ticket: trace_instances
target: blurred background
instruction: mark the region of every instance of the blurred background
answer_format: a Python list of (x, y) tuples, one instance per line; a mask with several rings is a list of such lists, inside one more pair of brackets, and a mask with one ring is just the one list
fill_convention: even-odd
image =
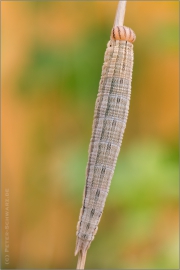
[[(4, 2), (0, 3), (2, 8), (2, 184), (2, 268), (47, 268), (72, 269), (76, 267), (77, 257), (74, 257), (76, 227), (82, 200), (82, 194), (85, 181), (85, 171), (88, 155), (88, 147), (91, 135), (94, 106), (100, 78), (104, 54), (114, 20), (117, 5), (116, 1), (63, 2), (45, 1)], [(134, 67), (132, 87), (132, 94), (129, 117), (121, 150), (104, 211), (97, 234), (88, 252), (86, 268), (107, 269), (178, 269), (178, 121), (179, 27), (178, 2), (132, 1), (127, 4), (125, 24), (135, 31), (137, 38), (134, 44)], [(3, 191), (9, 187), (10, 209), (10, 265), (4, 265), (4, 223), (5, 195)]]

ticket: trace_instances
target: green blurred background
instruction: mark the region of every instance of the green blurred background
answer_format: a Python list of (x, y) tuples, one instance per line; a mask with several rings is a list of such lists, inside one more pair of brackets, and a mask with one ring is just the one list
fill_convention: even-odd
[[(102, 67), (104, 54), (114, 20), (117, 2), (108, 1), (94, 2), (68, 2), (40, 1), (8, 2), (4, 1), (1, 3), (2, 19), (2, 206), (4, 210), (4, 188), (10, 188), (10, 263), (9, 268), (75, 268), (77, 260), (74, 256), (76, 228), (85, 180), (85, 170), (88, 154), (88, 147), (91, 135), (94, 106)], [(135, 31), (137, 38), (134, 44), (134, 67), (132, 87), (132, 94), (129, 117), (121, 150), (98, 232), (88, 252), (86, 268), (145, 269), (178, 269), (178, 126), (179, 22), (178, 2), (132, 1), (127, 4), (125, 24)], [(2, 258), (4, 258), (4, 234), (2, 240)], [(4, 211), (1, 219), (4, 225)], [(8, 267), (3, 263), (2, 267)]]

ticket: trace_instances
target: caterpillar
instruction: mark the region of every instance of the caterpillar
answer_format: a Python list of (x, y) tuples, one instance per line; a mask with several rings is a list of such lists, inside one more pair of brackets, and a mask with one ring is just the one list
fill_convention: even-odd
[[(77, 235), (75, 254), (75, 256), (78, 252), (85, 262), (86, 253), (98, 229), (98, 225), (100, 221), (114, 172), (122, 141), (123, 136), (125, 129), (128, 115), (131, 91), (132, 72), (134, 59), (132, 42), (134, 41), (136, 37), (134, 33), (130, 28), (122, 26), (114, 26), (111, 32), (110, 40), (107, 45), (105, 53), (98, 93), (95, 105), (94, 118), (93, 122), (92, 135), (89, 147), (89, 151), (88, 162), (86, 170), (86, 186), (85, 184), (82, 206), (80, 212), (76, 235)], [(80, 265), (76, 269), (82, 269)]]

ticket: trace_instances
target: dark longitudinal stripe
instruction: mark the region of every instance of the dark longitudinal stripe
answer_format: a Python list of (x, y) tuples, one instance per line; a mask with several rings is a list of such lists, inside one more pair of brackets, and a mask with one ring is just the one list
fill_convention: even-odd
[(126, 39), (126, 30), (124, 26), (123, 26), (125, 37)]
[(96, 194), (97, 197), (99, 197), (100, 193), (100, 191), (101, 190), (97, 189)]
[[(111, 97), (110, 97), (113, 92), (114, 88), (114, 85), (113, 76), (112, 76), (110, 88), (110, 90), (108, 94), (108, 98), (107, 105), (105, 113), (105, 118), (103, 122), (103, 125), (101, 134), (99, 142), (100, 143), (103, 139), (104, 134), (106, 130), (107, 123), (106, 119), (110, 110), (112, 105), (110, 104)], [(104, 164), (101, 171), (99, 180), (98, 185), (98, 190), (100, 190), (103, 182), (103, 180), (105, 173), (106, 168), (106, 164)], [(95, 204), (97, 201), (99, 197), (99, 194), (95, 194), (94, 203), (92, 207), (92, 209), (90, 213), (89, 222), (87, 223), (90, 223), (90, 221), (93, 217), (96, 210), (95, 209)], [(97, 163), (97, 161), (99, 157), (101, 154), (101, 145), (99, 145), (99, 146), (96, 158), (94, 165), (98, 164)], [(101, 98), (99, 103), (98, 106), (98, 110), (100, 113), (102, 106), (103, 98)], [(125, 50), (124, 54), (123, 61), (124, 62), (126, 58), (126, 52), (127, 46), (125, 46)], [(93, 173), (91, 187), (93, 184), (93, 183), (95, 172), (95, 166), (94, 167), (94, 171)], [(89, 199), (91, 202), (92, 198), (93, 200), (91, 190)], [(107, 87), (106, 86), (106, 81), (104, 80), (103, 84), (103, 88)], [(114, 72), (117, 68), (117, 60), (114, 68)], [(111, 144), (108, 144), (108, 149), (111, 149)], [(118, 55), (120, 50), (120, 45), (118, 48)], [(113, 128), (113, 124), (111, 128), (112, 130)], [(90, 229), (86, 227), (86, 230)], [(101, 93), (103, 96), (103, 91)], [(120, 101), (119, 99), (118, 101)], [(88, 175), (87, 176), (88, 178)]]
[(115, 40), (115, 35), (114, 28), (113, 26), (113, 37)]
[(121, 39), (120, 27), (118, 26), (117, 26), (119, 38)]
[(106, 168), (107, 167), (103, 166), (101, 172), (103, 174), (105, 174)]
[[(89, 174), (90, 169), (89, 166), (91, 164), (91, 160), (92, 156), (90, 155), (87, 167), (87, 175), (86, 181), (87, 183), (87, 179)], [(97, 110), (98, 112), (101, 108), (103, 100), (103, 98), (101, 98), (97, 108)], [(106, 84), (106, 80), (103, 80), (102, 89), (105, 89)], [(92, 142), (90, 147), (92, 148), (91, 151), (92, 153), (93, 151), (93, 144)], [(97, 118), (98, 120), (96, 124), (98, 127), (99, 121), (98, 116)], [(93, 184), (93, 179), (92, 181), (92, 186)], [(84, 199), (85, 201), (85, 198)]]
[[(114, 87), (113, 82), (113, 78), (111, 82), (111, 87), (109, 92), (108, 103), (107, 101), (107, 106), (105, 114), (105, 119), (106, 119), (110, 109), (110, 104), (109, 106), (110, 102), (110, 96), (113, 91)], [(104, 122), (101, 135), (100, 141), (102, 141), (104, 134), (106, 130), (107, 121), (104, 121)], [(126, 46), (125, 47), (124, 60), (125, 62), (126, 56)], [(100, 186), (102, 184), (102, 180), (100, 184), (99, 182)], [(116, 70), (116, 66), (115, 64), (115, 68)], [(119, 49), (120, 51), (120, 46)], [(118, 52), (119, 54), (119, 51)], [(98, 151), (99, 153), (99, 150)], [(99, 185), (98, 186), (99, 188)]]
[[(105, 114), (105, 119), (107, 118), (110, 108), (110, 95), (112, 94), (114, 87), (113, 83), (113, 79), (112, 78), (110, 90), (109, 92), (109, 96), (108, 99), (107, 106)], [(107, 121), (104, 121), (102, 129), (101, 138), (100, 136), (100, 141), (102, 141), (104, 134), (106, 130)], [(98, 184), (98, 188), (100, 188), (102, 184), (103, 180), (102, 176), (101, 178), (100, 176), (100, 180)], [(120, 45), (118, 49), (118, 55), (120, 50)], [(117, 66), (115, 64), (115, 69), (113, 70), (116, 70)], [(125, 48), (125, 56), (126, 54), (126, 46)], [(98, 153), (100, 150), (99, 148)], [(116, 64), (118, 64), (117, 61)]]
[[(106, 121), (104, 121), (101, 135), (101, 136), (99, 141), (100, 143), (103, 138), (103, 136), (105, 131), (106, 123), (107, 125)], [(111, 85), (109, 95), (110, 95), (113, 89), (113, 78), (111, 81)], [(101, 102), (99, 102), (98, 109), (100, 109), (101, 111), (101, 107), (103, 100), (103, 99), (102, 97)], [(96, 159), (95, 164), (97, 163), (97, 159), (98, 159), (100, 154), (100, 150), (99, 148)], [(109, 112), (108, 105), (109, 107), (109, 97), (108, 100), (106, 112), (107, 112), (107, 108)], [(92, 181), (91, 185), (93, 185), (94, 173), (96, 172), (94, 171), (92, 179)], [(104, 86), (105, 88), (105, 85), (106, 81), (104, 80), (103, 88)], [(107, 115), (105, 112), (105, 116)], [(120, 51), (120, 46), (119, 49)], [(116, 69), (116, 66), (115, 67)]]
[(95, 212), (95, 209), (93, 208), (90, 213), (90, 214), (92, 218)]
[(107, 150), (111, 150), (111, 142), (108, 142), (107, 146)]
[[(110, 91), (109, 90), (109, 95), (108, 99), (107, 106), (105, 113), (105, 118), (106, 118), (109, 112), (110, 108), (110, 95), (112, 94), (114, 87), (113, 82), (113, 78), (112, 76)], [(101, 141), (103, 136), (106, 129), (106, 121), (104, 125), (103, 123), (103, 125), (100, 141)], [(118, 50), (118, 54), (119, 54), (120, 46), (119, 46)], [(116, 70), (116, 66), (115, 64), (115, 68)], [(117, 65), (117, 62), (116, 63)]]
[[(99, 142), (101, 142), (102, 138), (103, 138), (106, 126), (106, 122), (108, 121), (104, 121), (101, 135)], [(106, 107), (105, 117), (105, 119), (107, 115), (109, 110), (109, 100), (110, 100), (108, 96), (107, 109)], [(99, 183), (101, 187), (101, 183), (102, 183), (104, 177), (104, 173), (102, 172), (101, 171), (100, 183), (99, 182), (98, 187), (99, 189)], [(112, 93), (113, 89), (113, 78), (111, 81), (111, 85), (109, 93), (109, 95)], [(100, 154), (101, 149), (100, 148), (99, 146), (98, 152), (96, 158), (95, 164), (96, 164)], [(95, 173), (95, 168), (94, 170), (92, 180), (91, 186), (92, 184), (93, 186), (93, 181)], [(101, 102), (98, 107), (101, 109), (102, 101), (104, 99), (101, 99)], [(92, 213), (91, 215), (90, 213), (90, 220), (93, 216)], [(90, 191), (90, 199), (91, 201), (91, 196), (92, 196)], [(105, 86), (105, 81), (103, 86), (104, 88)], [(120, 51), (120, 47), (119, 45), (119, 49)], [(115, 67), (116, 69), (116, 66)]]

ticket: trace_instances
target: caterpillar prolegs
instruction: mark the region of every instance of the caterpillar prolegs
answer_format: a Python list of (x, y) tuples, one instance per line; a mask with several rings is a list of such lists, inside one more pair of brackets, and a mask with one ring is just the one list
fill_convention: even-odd
[[(83, 204), (80, 212), (79, 221), (77, 227), (77, 237), (75, 255), (79, 252), (84, 259), (85, 260), (86, 253), (97, 231), (99, 222), (101, 217), (113, 175), (119, 153), (128, 116), (131, 91), (131, 86), (133, 63), (133, 45), (132, 43), (135, 39), (135, 33), (129, 28), (121, 26), (115, 26), (112, 30), (110, 40), (107, 45), (107, 48), (105, 53), (98, 93), (96, 101), (93, 124), (91, 141), (90, 141), (88, 162), (86, 170), (86, 182), (83, 199)], [(76, 268), (82, 269), (80, 265)]]

